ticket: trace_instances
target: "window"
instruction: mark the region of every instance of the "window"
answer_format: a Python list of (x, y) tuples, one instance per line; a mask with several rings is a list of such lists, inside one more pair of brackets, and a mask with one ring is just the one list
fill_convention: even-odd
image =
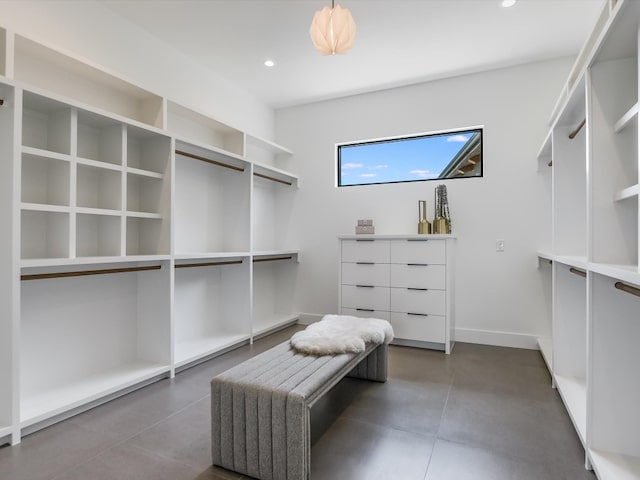
[(482, 177), (483, 173), (482, 163), (482, 128), (430, 133), (405, 137), (392, 138), (337, 145), (337, 183), (338, 187), (347, 186), (448, 179), (455, 178)]

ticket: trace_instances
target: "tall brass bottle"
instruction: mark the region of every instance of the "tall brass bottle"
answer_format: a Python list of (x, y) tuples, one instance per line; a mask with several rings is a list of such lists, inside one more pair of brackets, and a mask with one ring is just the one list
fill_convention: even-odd
[(418, 234), (431, 234), (431, 225), (427, 218), (427, 210), (426, 201), (422, 200), (418, 201), (419, 209), (419, 213)]

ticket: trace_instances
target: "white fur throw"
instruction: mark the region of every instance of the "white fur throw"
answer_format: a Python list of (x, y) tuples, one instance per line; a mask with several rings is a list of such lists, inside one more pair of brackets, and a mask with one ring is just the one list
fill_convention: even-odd
[(388, 321), (374, 318), (365, 318), (343, 315), (325, 315), (321, 321), (309, 325), (306, 329), (294, 334), (290, 341), (294, 349), (300, 353), (314, 355), (327, 355), (353, 352), (358, 353), (364, 351), (366, 342), (379, 344), (392, 342), (394, 336), (393, 329)]

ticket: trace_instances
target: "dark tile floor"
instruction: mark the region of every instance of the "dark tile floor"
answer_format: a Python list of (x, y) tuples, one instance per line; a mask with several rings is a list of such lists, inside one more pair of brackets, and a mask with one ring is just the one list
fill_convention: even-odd
[[(388, 479), (425, 480), (595, 480), (594, 474), (583, 469), (583, 450), (556, 391), (551, 388), (549, 375), (538, 352), (533, 351), (458, 343), (450, 357), (439, 352), (395, 346), (390, 347), (389, 380), (385, 385), (346, 378), (313, 408), (312, 480)], [(284, 340), (301, 327), (292, 327), (181, 373), (172, 380), (164, 380), (28, 436), (17, 446), (0, 448), (0, 479), (5, 480), (165, 480), (189, 480), (236, 479), (245, 477), (210, 466), (209, 380), (212, 376)]]

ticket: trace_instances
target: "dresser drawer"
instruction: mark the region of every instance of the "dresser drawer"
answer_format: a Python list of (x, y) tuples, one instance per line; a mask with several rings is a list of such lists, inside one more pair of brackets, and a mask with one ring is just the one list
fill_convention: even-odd
[(342, 250), (341, 254), (342, 262), (362, 262), (385, 263), (389, 263), (389, 240), (355, 240), (342, 240), (341, 245)]
[(412, 239), (414, 240), (397, 240), (391, 241), (390, 250), (390, 259), (391, 263), (402, 264), (446, 264), (446, 240), (423, 239), (425, 240)]
[(350, 285), (341, 285), (342, 300), (341, 307), (353, 308), (354, 309), (360, 308), (383, 311), (389, 311), (390, 302), (389, 291), (389, 287), (361, 287)]
[(415, 264), (411, 265), (403, 264), (392, 264), (390, 267), (390, 285), (394, 287), (412, 287), (444, 290), (446, 287), (446, 266), (433, 264)]
[(374, 318), (386, 320), (390, 320), (390, 311), (381, 311), (377, 310), (365, 309), (341, 308), (341, 315), (349, 315), (357, 317), (368, 318)]
[(351, 285), (364, 285), (383, 286), (388, 287), (390, 278), (389, 269), (390, 264), (360, 263), (341, 263), (342, 274), (341, 283)]
[(441, 315), (446, 315), (446, 295), (444, 290), (419, 290), (408, 288), (391, 288), (390, 297), (391, 312), (426, 314)]
[(392, 312), (390, 316), (390, 322), (393, 328), (395, 338), (421, 341), (437, 343), (445, 343), (446, 324), (444, 316), (436, 315), (412, 315), (405, 313), (400, 313)]

